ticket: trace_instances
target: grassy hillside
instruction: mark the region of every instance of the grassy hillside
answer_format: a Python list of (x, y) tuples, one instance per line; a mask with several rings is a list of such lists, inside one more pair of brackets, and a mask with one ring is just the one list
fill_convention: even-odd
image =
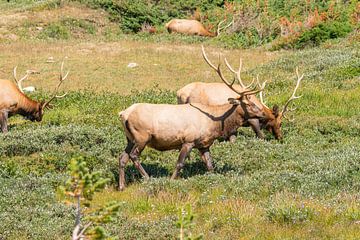
[[(302, 49), (308, 47), (317, 46), (328, 40), (341, 38), (346, 36), (351, 32), (359, 30), (360, 12), (360, 5), (357, 0), (345, 1), (297, 0), (287, 1), (249, 0), (243, 1), (203, 0), (199, 1), (189, 0), (168, 0), (164, 1), (152, 0), (52, 0), (43, 1), (29, 0), (25, 1), (13, 0), (8, 3), (4, 1), (0, 3), (0, 7), (4, 13), (0, 22), (0, 41), (12, 41), (20, 39), (52, 40), (57, 39), (87, 39), (116, 40), (127, 38), (159, 42), (180, 42), (184, 43), (205, 42), (217, 46), (229, 48), (244, 48), (260, 46), (265, 46), (272, 50), (283, 49)], [(233, 21), (232, 26), (223, 31), (218, 37), (213, 38), (186, 36), (175, 34), (168, 34), (165, 28), (165, 23), (174, 18), (196, 19), (203, 23), (205, 27), (211, 31), (216, 33), (217, 24), (223, 20), (228, 23)], [(147, 26), (153, 27), (155, 34), (148, 33)]]
[[(97, 9), (91, 9), (79, 3), (68, 3), (60, 7), (60, 1), (35, 2), (29, 1), (0, 2), (0, 7), (6, 14), (0, 20), (2, 31), (8, 31), (3, 37), (18, 31), (25, 33), (15, 41), (4, 40), (0, 44), (0, 78), (12, 79), (12, 67), (18, 65), (18, 75), (29, 69), (40, 70), (40, 75), (32, 75), (25, 85), (35, 85), (39, 90), (29, 96), (38, 100), (48, 97), (56, 83), (60, 62), (65, 59), (65, 68), (71, 71), (62, 89), (70, 94), (56, 103), (54, 109), (47, 112), (42, 123), (28, 122), (19, 117), (11, 117), (9, 133), (0, 137), (0, 239), (68, 239), (74, 224), (74, 210), (57, 199), (55, 190), (66, 178), (66, 167), (72, 157), (83, 155), (90, 169), (99, 170), (112, 181), (105, 191), (96, 195), (93, 201), (94, 206), (101, 206), (110, 201), (121, 202), (121, 209), (116, 221), (105, 226), (109, 232), (121, 239), (176, 239), (179, 233), (176, 224), (179, 208), (189, 203), (195, 215), (194, 225), (191, 231), (195, 234), (203, 234), (205, 239), (356, 239), (360, 234), (360, 119), (359, 115), (360, 87), (360, 55), (359, 34), (355, 31), (345, 38), (326, 42), (317, 47), (294, 51), (267, 51), (263, 49), (235, 50), (223, 50), (218, 42), (206, 41), (205, 46), (212, 60), (217, 60), (217, 53), (222, 52), (234, 66), (240, 54), (244, 60), (244, 80), (248, 82), (258, 73), (261, 80), (269, 80), (265, 93), (267, 105), (284, 104), (295, 84), (295, 69), (297, 65), (305, 77), (298, 92), (303, 96), (295, 102), (298, 108), (293, 114), (295, 122), (283, 121), (284, 140), (276, 141), (268, 132), (265, 140), (256, 139), (254, 133), (248, 128), (240, 128), (236, 143), (216, 142), (211, 149), (215, 168), (214, 173), (208, 174), (195, 149), (187, 161), (179, 180), (169, 180), (177, 159), (178, 151), (160, 152), (146, 148), (141, 157), (142, 164), (152, 178), (145, 183), (130, 162), (126, 169), (128, 188), (122, 192), (116, 191), (118, 179), (118, 157), (127, 142), (116, 113), (137, 102), (176, 103), (175, 92), (182, 86), (193, 81), (220, 82), (216, 75), (202, 60), (199, 44), (203, 39), (176, 36), (167, 41), (164, 35), (123, 35), (119, 38), (112, 38), (119, 26), (109, 19), (107, 13)], [(59, 21), (69, 32), (68, 38), (40, 38), (38, 34)], [(96, 25), (94, 34), (83, 29), (90, 29), (82, 21)], [(64, 19), (75, 19), (77, 24), (66, 25)], [(139, 63), (137, 68), (127, 68), (129, 62)], [(73, 26), (80, 26), (81, 31), (71, 30)], [(54, 63), (46, 62), (52, 56)], [(36, 29), (42, 23), (43, 30)]]

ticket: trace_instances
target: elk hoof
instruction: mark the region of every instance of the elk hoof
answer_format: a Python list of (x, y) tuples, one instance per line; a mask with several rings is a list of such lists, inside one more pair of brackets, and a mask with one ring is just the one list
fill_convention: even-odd
[(235, 143), (236, 139), (236, 137), (237, 136), (233, 135), (232, 136), (231, 135), (229, 139), (230, 143)]

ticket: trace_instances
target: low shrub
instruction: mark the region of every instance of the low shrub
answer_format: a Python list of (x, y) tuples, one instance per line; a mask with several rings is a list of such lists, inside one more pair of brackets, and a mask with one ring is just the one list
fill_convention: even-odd
[(38, 38), (43, 39), (54, 39), (65, 40), (70, 38), (70, 32), (67, 27), (59, 23), (51, 23), (43, 29), (38, 36)]

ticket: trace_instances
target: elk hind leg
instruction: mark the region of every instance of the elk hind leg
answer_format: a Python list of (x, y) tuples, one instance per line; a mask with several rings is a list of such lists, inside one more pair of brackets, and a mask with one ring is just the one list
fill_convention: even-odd
[(181, 149), (180, 152), (176, 166), (175, 170), (172, 175), (171, 178), (172, 179), (176, 179), (179, 173), (183, 167), (185, 162), (185, 160), (189, 155), (194, 145), (192, 144), (186, 143), (188, 144), (183, 144)]
[(121, 154), (119, 157), (119, 190), (121, 191), (125, 189), (125, 167), (129, 159), (129, 154), (135, 144), (131, 143), (128, 139), (128, 143), (126, 149)]
[(145, 148), (146, 144), (135, 144), (132, 149), (129, 155), (130, 159), (133, 161), (134, 165), (138, 170), (144, 179), (147, 180), (149, 179), (149, 175), (148, 174), (142, 166), (139, 160), (138, 159), (143, 149)]

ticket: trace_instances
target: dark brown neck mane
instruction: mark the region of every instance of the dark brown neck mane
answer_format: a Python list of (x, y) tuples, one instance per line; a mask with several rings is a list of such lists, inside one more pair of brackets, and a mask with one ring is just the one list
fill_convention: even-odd
[(17, 109), (16, 113), (22, 115), (22, 116), (26, 116), (31, 115), (37, 111), (38, 111), (40, 103), (31, 99), (24, 94), (21, 93), (21, 95), (19, 98), (18, 102)]
[(213, 132), (215, 138), (224, 137), (229, 137), (233, 133), (246, 122), (246, 115), (247, 115), (242, 106), (238, 105), (227, 104), (215, 106), (207, 106), (204, 108), (199, 105), (195, 104), (189, 104), (204, 114), (214, 121), (214, 127)]

